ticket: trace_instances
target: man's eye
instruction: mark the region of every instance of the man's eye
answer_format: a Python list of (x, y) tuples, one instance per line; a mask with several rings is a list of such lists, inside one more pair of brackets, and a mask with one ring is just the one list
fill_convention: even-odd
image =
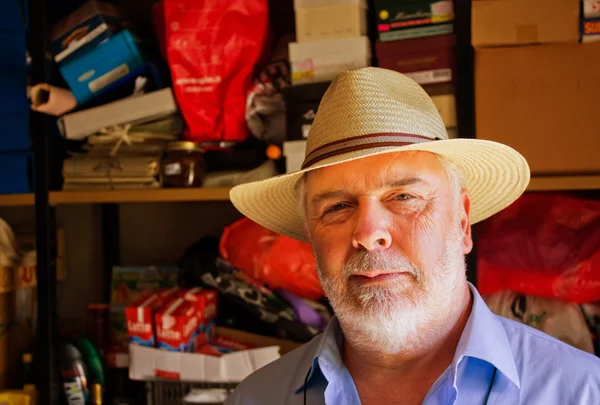
[(400, 201), (408, 200), (414, 197), (410, 196), (412, 195), (406, 194), (399, 194), (394, 198), (397, 200), (402, 200)]
[(339, 211), (344, 209), (347, 208), (347, 204), (343, 203), (339, 203), (329, 207), (325, 210), (325, 213), (327, 213)]

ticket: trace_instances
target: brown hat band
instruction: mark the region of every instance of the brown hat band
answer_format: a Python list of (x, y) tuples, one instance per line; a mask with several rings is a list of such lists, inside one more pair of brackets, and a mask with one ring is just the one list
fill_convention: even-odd
[(345, 153), (377, 147), (396, 147), (439, 140), (441, 138), (433, 138), (420, 135), (395, 133), (379, 133), (375, 134), (363, 135), (339, 140), (325, 144), (315, 149), (307, 155), (301, 168), (304, 169), (313, 165), (318, 162), (327, 158)]

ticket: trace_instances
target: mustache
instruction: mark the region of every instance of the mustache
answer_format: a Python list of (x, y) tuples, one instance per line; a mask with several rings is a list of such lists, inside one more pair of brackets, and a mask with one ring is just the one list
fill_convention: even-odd
[(402, 272), (407, 272), (413, 275), (419, 282), (421, 278), (422, 272), (417, 266), (402, 255), (392, 254), (371, 253), (367, 251), (362, 251), (353, 255), (346, 263), (343, 270), (345, 276), (349, 277), (355, 275), (359, 275), (376, 270), (387, 273)]

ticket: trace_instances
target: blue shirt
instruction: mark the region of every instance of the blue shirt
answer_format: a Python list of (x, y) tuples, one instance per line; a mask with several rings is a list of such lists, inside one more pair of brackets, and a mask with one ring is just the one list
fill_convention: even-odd
[[(553, 405), (581, 405), (600, 404), (600, 359), (557, 340), (531, 327), (503, 318), (492, 313), (474, 287), (470, 285), (473, 298), (472, 310), (458, 344), (452, 363), (431, 387), (423, 402), (424, 405), (481, 405), (485, 404), (504, 405), (526, 404)], [(302, 405), (306, 391), (306, 405), (360, 405), (360, 400), (352, 378), (342, 359), (340, 351), (343, 341), (343, 335), (338, 321), (334, 318), (325, 331), (308, 343), (257, 371), (242, 382), (225, 404), (232, 405)]]

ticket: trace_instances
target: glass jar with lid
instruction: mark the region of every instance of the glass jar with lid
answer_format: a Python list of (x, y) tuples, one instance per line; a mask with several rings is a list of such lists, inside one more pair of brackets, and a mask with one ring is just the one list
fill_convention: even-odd
[(174, 142), (170, 142), (167, 147), (167, 152), (161, 166), (161, 176), (163, 187), (175, 187), (179, 188), (188, 187), (201, 187), (205, 176), (205, 162), (202, 148), (193, 142), (185, 141), (178, 141)]

